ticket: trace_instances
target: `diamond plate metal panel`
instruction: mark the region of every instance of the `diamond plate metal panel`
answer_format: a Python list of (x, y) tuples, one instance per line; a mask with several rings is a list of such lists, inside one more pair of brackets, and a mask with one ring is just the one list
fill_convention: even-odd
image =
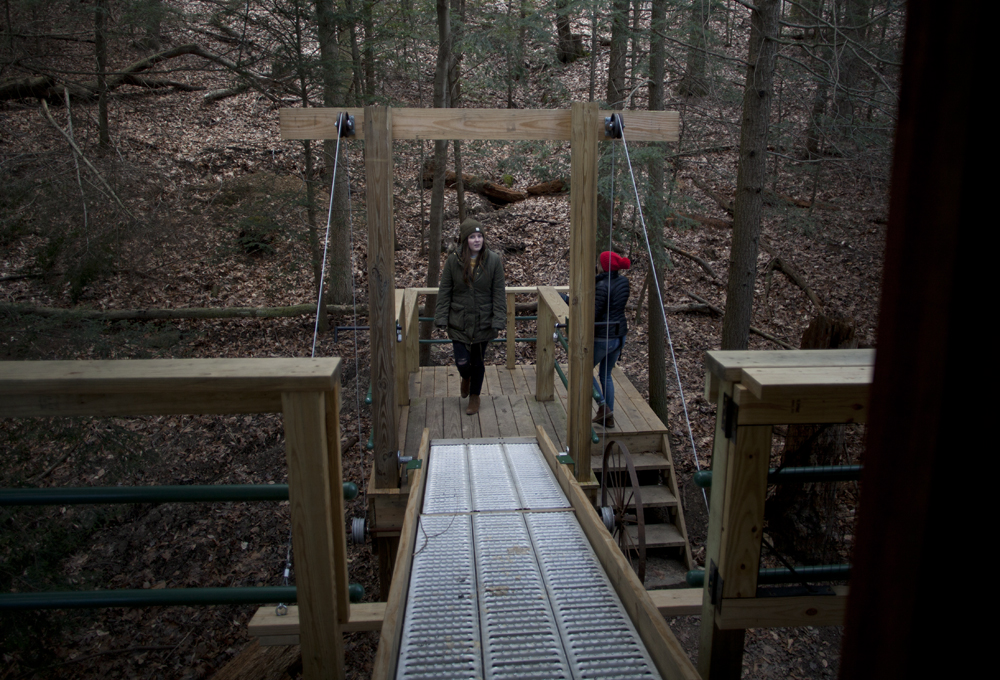
[(474, 515), (473, 520), (483, 648), (483, 661), (486, 679), (521, 678), (558, 679), (571, 677), (560, 636), (522, 514), (518, 513)]
[(469, 512), (472, 508), (468, 466), (467, 461), (466, 444), (456, 445), (432, 445), (429, 453), (428, 474), (425, 491), (423, 513), (428, 514), (458, 512)]
[(469, 515), (421, 516), (414, 554), (397, 670), (397, 678), (423, 679), (438, 678), (483, 678), (471, 521)]
[(541, 450), (536, 443), (507, 443), (504, 447), (521, 501), (520, 508), (531, 509), (570, 508), (570, 504), (564, 493), (553, 476), (551, 469), (545, 461)]
[(469, 466), (471, 479), (473, 511), (504, 510), (515, 510), (522, 507), (503, 450), (503, 446), (499, 444), (476, 444), (468, 446)]
[(614, 678), (660, 678), (655, 667), (574, 515), (570, 513), (527, 513), (525, 518), (534, 546), (537, 558), (562, 635), (563, 644), (575, 678), (610, 680)]

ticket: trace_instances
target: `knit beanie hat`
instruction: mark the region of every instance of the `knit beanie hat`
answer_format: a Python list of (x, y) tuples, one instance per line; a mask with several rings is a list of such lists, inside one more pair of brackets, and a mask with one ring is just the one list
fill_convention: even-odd
[(604, 251), (599, 255), (599, 260), (602, 270), (606, 272), (622, 270), (630, 268), (631, 264), (630, 260), (626, 257), (621, 256), (611, 251)]
[(485, 236), (482, 226), (480, 222), (470, 217), (463, 221), (460, 228), (459, 247), (462, 247), (470, 236), (474, 233), (481, 233)]

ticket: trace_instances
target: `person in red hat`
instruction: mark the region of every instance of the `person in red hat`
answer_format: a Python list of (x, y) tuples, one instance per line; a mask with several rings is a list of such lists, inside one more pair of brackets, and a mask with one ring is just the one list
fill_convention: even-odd
[(599, 260), (601, 272), (597, 276), (595, 288), (595, 316), (594, 365), (600, 364), (599, 372), (600, 378), (599, 384), (604, 400), (592, 422), (602, 425), (605, 429), (614, 427), (613, 409), (614, 405), (614, 388), (611, 373), (622, 351), (627, 333), (626, 305), (630, 295), (629, 281), (621, 272), (630, 268), (630, 260), (611, 251), (605, 251), (600, 254)]

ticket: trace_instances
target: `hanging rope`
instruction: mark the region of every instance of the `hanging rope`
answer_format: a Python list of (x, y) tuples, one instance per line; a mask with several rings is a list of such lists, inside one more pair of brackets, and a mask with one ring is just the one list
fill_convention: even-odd
[[(696, 470), (701, 471), (700, 462), (698, 458), (693, 432), (676, 358), (669, 327), (667, 322), (661, 290), (654, 262), (646, 224), (643, 216), (639, 194), (624, 132), (624, 128), (619, 114), (612, 114), (612, 117), (617, 119), (621, 136), (622, 143), (631, 178), (636, 199), (636, 205), (640, 222), (642, 226), (645, 244), (649, 258), (651, 278), (654, 284), (667, 338), (684, 414), (694, 461), (696, 466)], [(708, 503), (706, 491), (702, 489), (703, 498), (708, 512)]]
[[(324, 298), (325, 278), (337, 172), (338, 168), (340, 142), (343, 126), (347, 119), (347, 113), (339, 113), (336, 125), (338, 132), (331, 183), (320, 275), (317, 298), (317, 304), (311, 350), (311, 357), (315, 358), (320, 316)], [(351, 226), (351, 237), (350, 241), (352, 270), (352, 292), (354, 303), (354, 325), (357, 326), (356, 287), (354, 281), (354, 257), (353, 222), (350, 198), (349, 172), (347, 178), (348, 215)], [(355, 346), (356, 391), (356, 411), (358, 415), (358, 439), (361, 440), (360, 408), (357, 334), (355, 330), (354, 342)], [(283, 585), (288, 585), (292, 562), (292, 532), (290, 528), (286, 556), (286, 562), (283, 575)], [(287, 615), (287, 605), (280, 603), (276, 606), (276, 615), (281, 616)]]
[(338, 132), (336, 150), (334, 156), (334, 168), (332, 174), (327, 218), (321, 267), (321, 273), (318, 290), (317, 308), (312, 345), (311, 357), (315, 357), (315, 353), (321, 307), (323, 303), (327, 257), (331, 224), (336, 176), (339, 158), (340, 136), (339, 131), (346, 113), (338, 114), (337, 125)]

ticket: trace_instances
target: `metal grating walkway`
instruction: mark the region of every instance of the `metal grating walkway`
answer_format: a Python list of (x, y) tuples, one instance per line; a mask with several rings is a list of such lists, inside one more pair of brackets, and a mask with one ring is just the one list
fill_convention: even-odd
[(502, 439), (498, 440), (439, 440), (431, 443), (424, 506), (417, 535), (397, 671), (397, 678), (582, 678), (660, 678), (534, 439)]

